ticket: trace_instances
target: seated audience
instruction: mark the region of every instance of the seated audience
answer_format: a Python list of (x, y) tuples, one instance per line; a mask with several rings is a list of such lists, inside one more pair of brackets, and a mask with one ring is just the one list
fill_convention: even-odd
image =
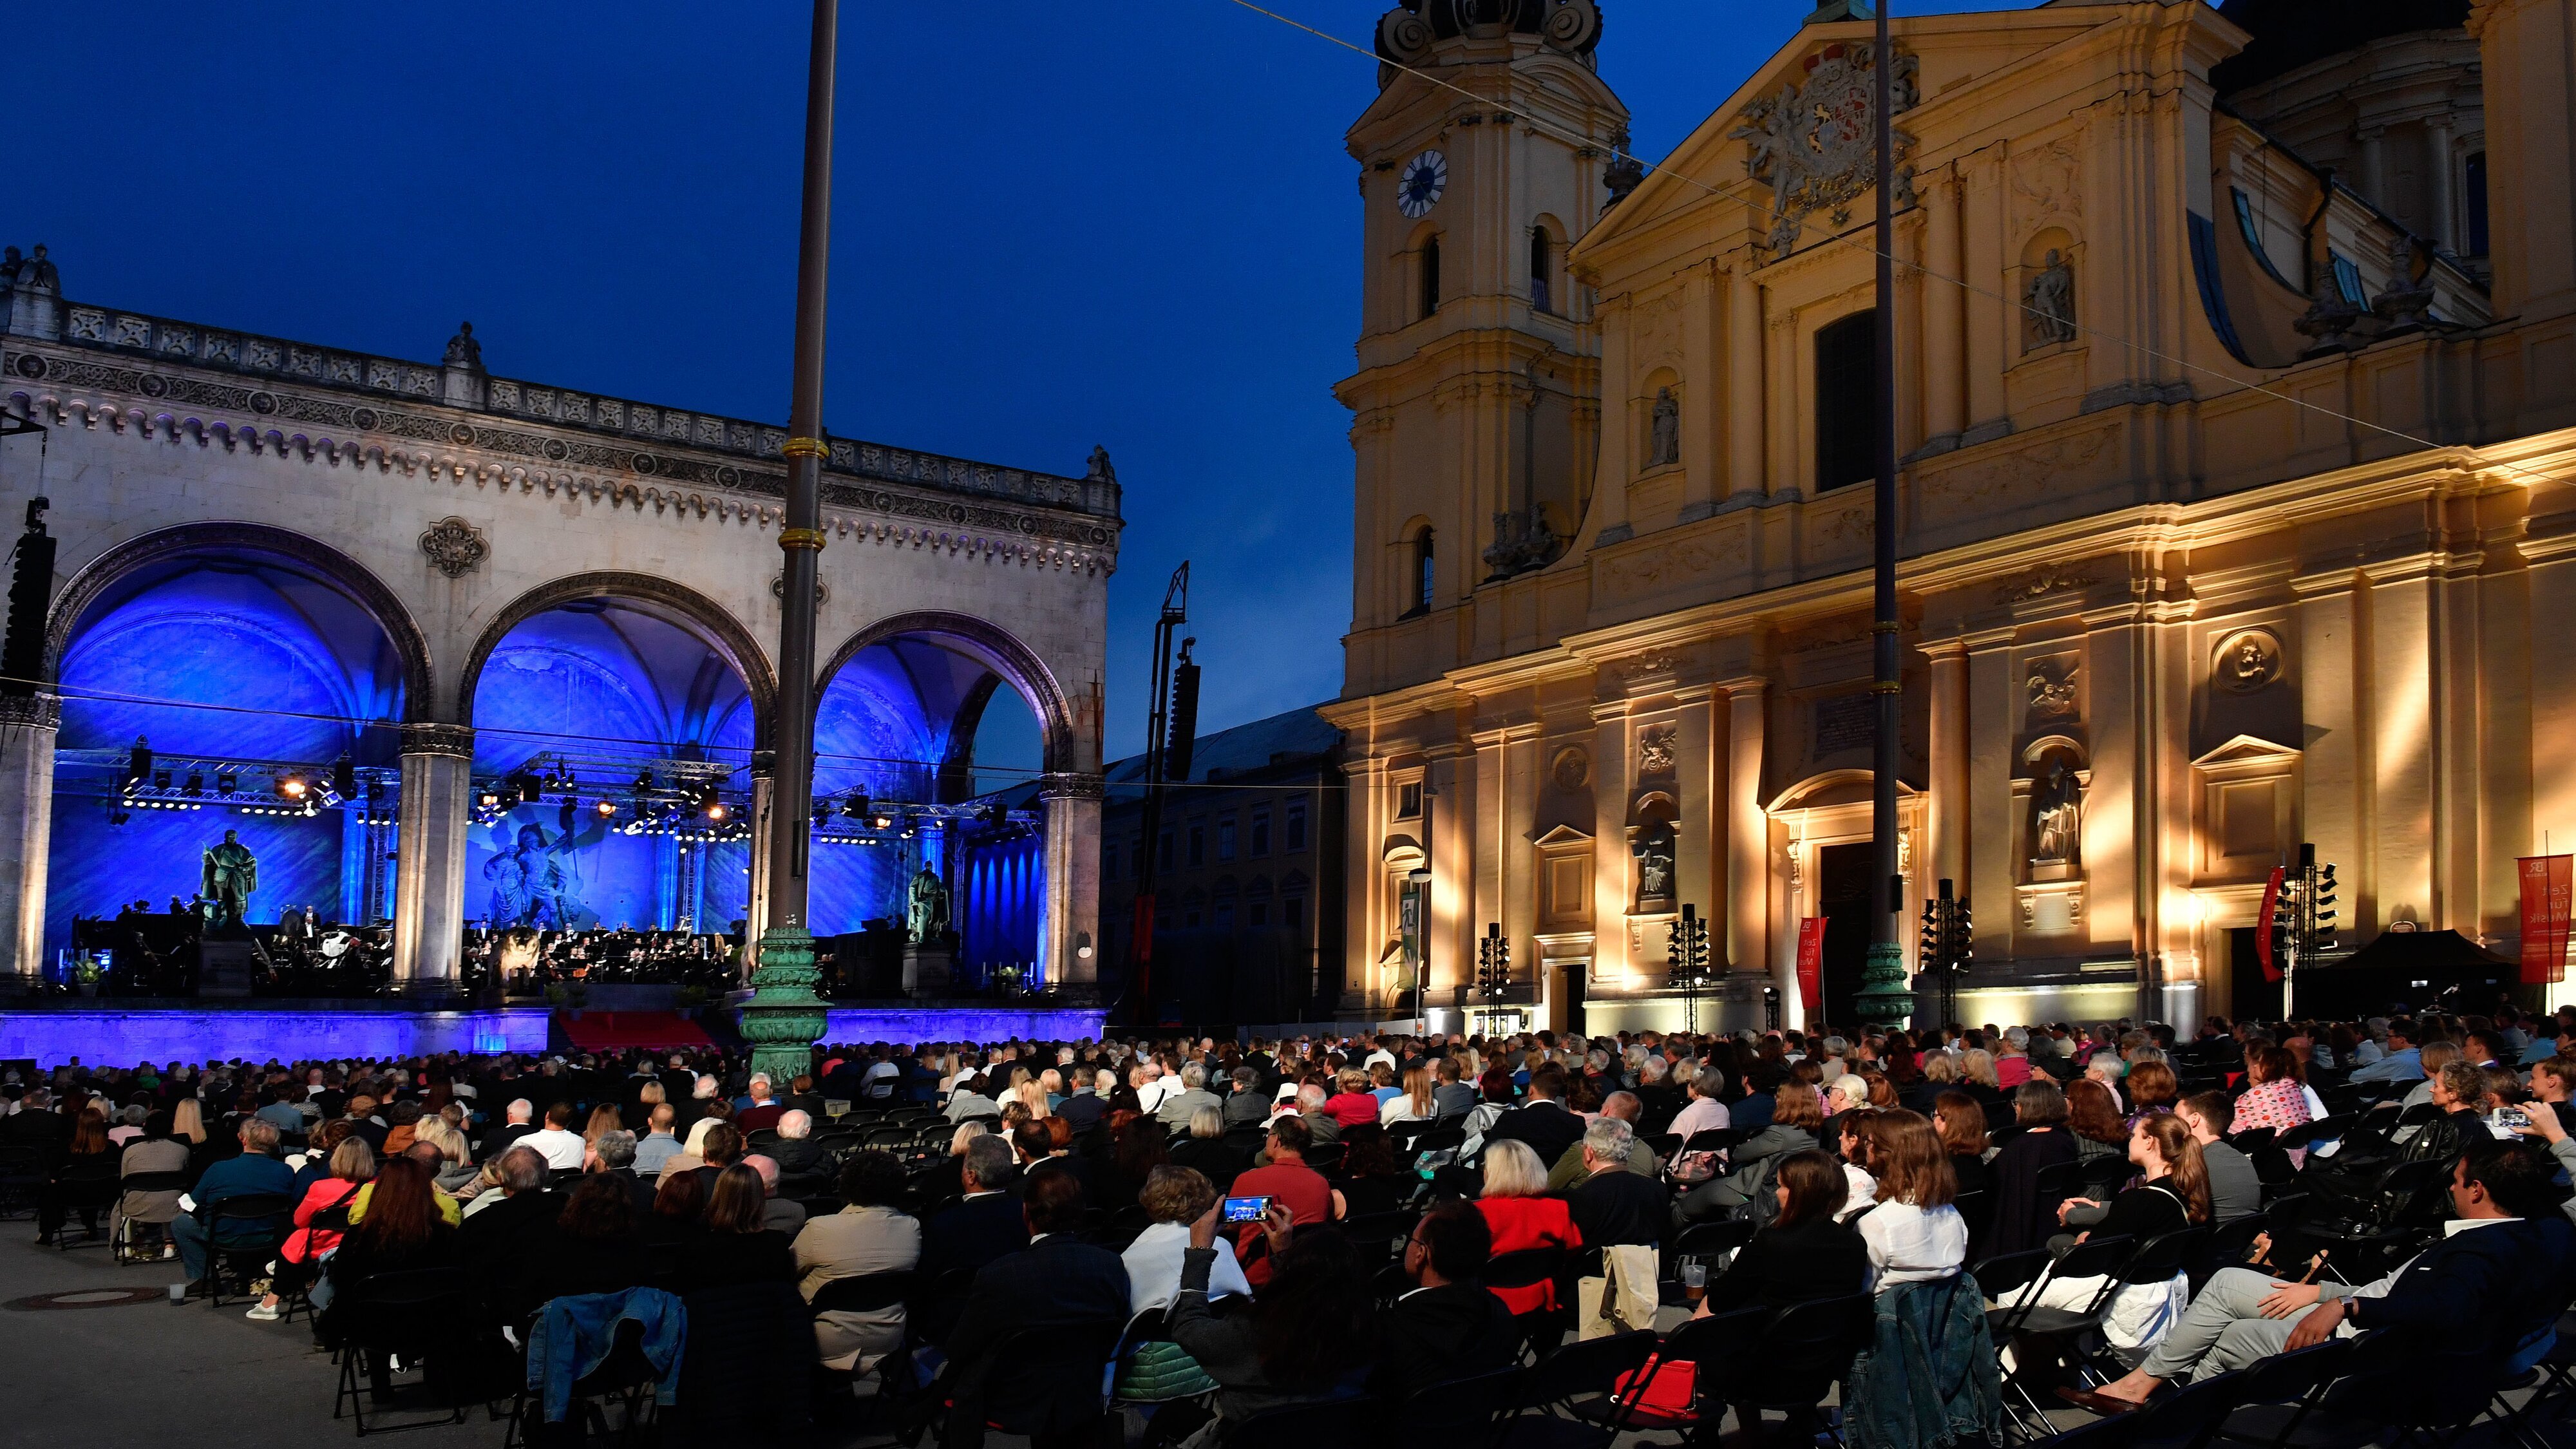
[[(1474, 1205), (1487, 1222), (1493, 1254), (1552, 1248), (1569, 1251), (1586, 1245), (1571, 1216), (1567, 1199), (1546, 1196), (1546, 1175), (1533, 1150), (1523, 1142), (1507, 1140), (1489, 1144), (1483, 1158), (1481, 1192)], [(1514, 1316), (1550, 1310), (1556, 1305), (1553, 1281), (1492, 1289), (1493, 1293)], [(1624, 1173), (1624, 1159), (1616, 1165)]]
[(2200, 1147), (2211, 1200), (2211, 1222), (2224, 1224), (2262, 1211), (2261, 1184), (2257, 1170), (2249, 1156), (2223, 1139), (2233, 1130), (2233, 1105), (2225, 1093), (2213, 1090), (2188, 1097), (2178, 1103), (2176, 1113)]
[(1839, 1220), (1849, 1188), (1840, 1166), (1829, 1154), (1813, 1149), (1785, 1156), (1773, 1174), (1778, 1213), (1734, 1257), (1724, 1273), (1709, 1283), (1694, 1316), (1708, 1316), (1744, 1308), (1776, 1309), (1812, 1299), (1866, 1292), (1873, 1269), (1870, 1250), (1858, 1232)]
[(1399, 1262), (1413, 1289), (1400, 1295), (1380, 1317), (1378, 1362), (1368, 1378), (1368, 1390), (1382, 1399), (1395, 1400), (1433, 1384), (1498, 1372), (1517, 1363), (1521, 1336), (1511, 1313), (1495, 1294), (1484, 1291), (1479, 1280), (1493, 1250), (1487, 1217), (1474, 1204), (1452, 1200), (1433, 1205), (1415, 1225)]
[[(293, 1190), (293, 1173), (275, 1156), (278, 1134), (274, 1125), (255, 1116), (242, 1119), (237, 1128), (239, 1154), (208, 1166), (190, 1191), (197, 1210), (172, 1222), (171, 1230), (186, 1277), (194, 1284), (205, 1281), (211, 1261), (213, 1207), (232, 1198), (265, 1195), (287, 1198)], [(257, 1246), (276, 1241), (266, 1224), (244, 1224), (228, 1228), (220, 1246)]]
[(2038, 1249), (2057, 1228), (2054, 1201), (2041, 1203), (2038, 1179), (2042, 1169), (2076, 1160), (2077, 1146), (2066, 1128), (2068, 1097), (2049, 1076), (2035, 1075), (2014, 1091), (2017, 1131), (1989, 1163), (1993, 1194), (1990, 1226), (1980, 1252), (1995, 1256)]
[(798, 1277), (791, 1239), (763, 1225), (767, 1194), (757, 1169), (739, 1162), (720, 1171), (703, 1217), (705, 1231), (683, 1247), (679, 1261), (680, 1291), (762, 1281), (794, 1283)]

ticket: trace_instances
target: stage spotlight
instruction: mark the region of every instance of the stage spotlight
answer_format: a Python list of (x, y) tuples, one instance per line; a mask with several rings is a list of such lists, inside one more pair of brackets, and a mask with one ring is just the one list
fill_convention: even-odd
[(854, 820), (863, 819), (869, 815), (871, 807), (870, 795), (864, 790), (854, 792), (845, 806), (845, 815)]
[(236, 792), (238, 787), (238, 777), (232, 770), (218, 771), (216, 778), (216, 788), (219, 793), (228, 795)]
[(723, 821), (727, 815), (727, 808), (724, 802), (718, 798), (708, 801), (705, 807), (705, 816), (712, 821)]
[(285, 775), (277, 778), (275, 788), (281, 798), (292, 801), (302, 801), (306, 799), (310, 788), (307, 781), (296, 775)]
[(160, 790), (169, 790), (172, 785), (172, 772), (163, 769), (154, 771), (153, 778), (153, 788)]
[(491, 788), (487, 787), (479, 794), (479, 803), (483, 809), (492, 810), (499, 808), (501, 801), (500, 793)]
[(130, 751), (124, 788), (128, 794), (140, 787), (145, 779), (153, 773), (153, 754), (146, 738), (139, 734)]
[(204, 779), (201, 773), (192, 771), (187, 777), (184, 791), (185, 795), (192, 797), (202, 796), (204, 789)]
[(597, 801), (594, 807), (597, 814), (604, 819), (613, 817), (617, 814), (618, 808), (616, 802), (611, 799), (603, 797)]

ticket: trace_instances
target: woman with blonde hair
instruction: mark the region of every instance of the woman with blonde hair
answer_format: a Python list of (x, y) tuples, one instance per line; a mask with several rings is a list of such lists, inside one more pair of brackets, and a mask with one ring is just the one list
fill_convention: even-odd
[[(330, 1176), (312, 1183), (293, 1210), (294, 1231), (285, 1239), (269, 1289), (245, 1316), (255, 1321), (277, 1321), (283, 1297), (311, 1285), (320, 1275), (323, 1260), (339, 1246), (347, 1220), (345, 1211), (377, 1173), (376, 1155), (364, 1138), (351, 1134), (338, 1141), (329, 1158)], [(321, 1215), (341, 1211), (337, 1225)]]
[(441, 1115), (422, 1118), (416, 1130), (415, 1142), (428, 1144), (438, 1151), (440, 1161), (435, 1171), (434, 1188), (452, 1196), (475, 1179), (477, 1171), (466, 1138)]
[(193, 1146), (202, 1146), (208, 1139), (200, 1103), (196, 1097), (188, 1096), (180, 1099), (173, 1108), (172, 1121), (172, 1134), (187, 1141)]
[(1431, 1121), (1439, 1115), (1433, 1097), (1433, 1071), (1428, 1065), (1417, 1063), (1406, 1070), (1400, 1092), (1386, 1100), (1381, 1108), (1380, 1121), (1383, 1126), (1405, 1121)]
[[(1581, 1235), (1571, 1218), (1566, 1199), (1545, 1195), (1548, 1169), (1531, 1147), (1516, 1140), (1488, 1141), (1483, 1155), (1482, 1184), (1476, 1207), (1486, 1220), (1495, 1254), (1551, 1247), (1570, 1250), (1582, 1247)], [(1553, 1308), (1556, 1300), (1552, 1281), (1520, 1287), (1491, 1289), (1509, 1311), (1516, 1315)]]
[(1026, 1108), (1030, 1120), (1042, 1120), (1051, 1115), (1049, 1095), (1040, 1083), (1030, 1078), (1024, 1068), (1014, 1068), (1015, 1085), (1011, 1089), (1012, 1100)]
[(595, 1149), (599, 1137), (603, 1132), (623, 1130), (622, 1115), (619, 1108), (613, 1103), (601, 1103), (592, 1110), (582, 1134), (586, 1149)]

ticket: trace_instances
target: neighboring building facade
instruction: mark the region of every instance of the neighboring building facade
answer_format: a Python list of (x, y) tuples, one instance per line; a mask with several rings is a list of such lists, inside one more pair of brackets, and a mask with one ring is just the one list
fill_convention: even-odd
[[(763, 930), (768, 724), (775, 701), (785, 428), (491, 375), (468, 327), (437, 364), (378, 357), (68, 300), (54, 259), (10, 247), (0, 268), (0, 408), (45, 430), (0, 441), (10, 514), (43, 490), (58, 548), (39, 691), (0, 699), (0, 970), (24, 976), (56, 963), (72, 920), (195, 895), (201, 852), (233, 828), (260, 863), (251, 921), (309, 903), (346, 922), (391, 921), (398, 979), (436, 989), (455, 974), (463, 923)], [(1105, 597), (1120, 531), (1118, 483), (1097, 449), (1087, 476), (1056, 476), (831, 437), (823, 473), (817, 813), (845, 819), (812, 858), (810, 927), (829, 935), (902, 913), (906, 886), (926, 867), (968, 897), (956, 849), (978, 721), (1000, 688), (1026, 699), (1043, 743), (1043, 841), (1012, 885), (1038, 899), (1032, 953), (1048, 980), (1088, 991), (1095, 906)], [(149, 735), (153, 767), (136, 776), (125, 764), (138, 735)]]
[(1330, 1019), (1344, 967), (1344, 813), (1339, 730), (1306, 707), (1201, 737), (1194, 744), (1187, 783), (1168, 788), (1157, 835), (1146, 839), (1142, 756), (1109, 766), (1099, 862), (1102, 931), (1108, 959), (1135, 973), (1136, 898), (1149, 852), (1154, 854), (1157, 921), (1146, 979), (1156, 1021), (1270, 1023)]
[[(2576, 223), (2571, 0), (2305, 5), (2227, 0), (1898, 18), (1896, 330), (1904, 714), (1901, 808), (1907, 954), (1924, 898), (1947, 877), (1977, 910), (1968, 1020), (2277, 1010), (2249, 951), (2264, 878), (2308, 840), (2340, 868), (2347, 944), (2406, 921), (2517, 949), (2517, 858), (2576, 838), (2576, 693), (2547, 623), (2576, 612)], [(1590, 64), (1590, 0), (1400, 8), (1381, 25), (1382, 94), (1349, 132), (1368, 215), (1360, 368), (1340, 389), (1356, 416), (1355, 590), (1341, 725), (1351, 788), (1346, 1014), (1383, 1015), (1405, 987), (1383, 961), (1426, 864), (1430, 1004), (1469, 1007), (1480, 936), (1501, 925), (1523, 1001), (1547, 1024), (1605, 1029), (1679, 1024), (1664, 965), (1667, 925), (1685, 904), (1711, 919), (1726, 1023), (1759, 1026), (1766, 983), (1804, 1020), (1794, 968), (1801, 919), (1828, 924), (1823, 1018), (1847, 1024), (1869, 926), (1872, 26), (1825, 9), (1638, 185), (1612, 156), (1624, 114)]]

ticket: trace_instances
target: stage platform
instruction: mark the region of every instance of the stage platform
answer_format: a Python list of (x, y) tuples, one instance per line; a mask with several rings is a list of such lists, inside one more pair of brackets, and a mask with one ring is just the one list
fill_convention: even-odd
[[(540, 1005), (436, 1010), (396, 1002), (259, 999), (239, 1002), (41, 998), (0, 1003), (0, 1060), (35, 1060), (48, 1069), (74, 1056), (91, 1065), (243, 1058), (279, 1061), (398, 1057), (454, 1051), (482, 1055), (541, 1052), (560, 1037), (550, 1009)], [(1035, 1040), (1073, 1041), (1101, 1035), (1103, 1010), (1015, 1007), (992, 1001), (828, 1002), (825, 1041), (838, 1043)]]

